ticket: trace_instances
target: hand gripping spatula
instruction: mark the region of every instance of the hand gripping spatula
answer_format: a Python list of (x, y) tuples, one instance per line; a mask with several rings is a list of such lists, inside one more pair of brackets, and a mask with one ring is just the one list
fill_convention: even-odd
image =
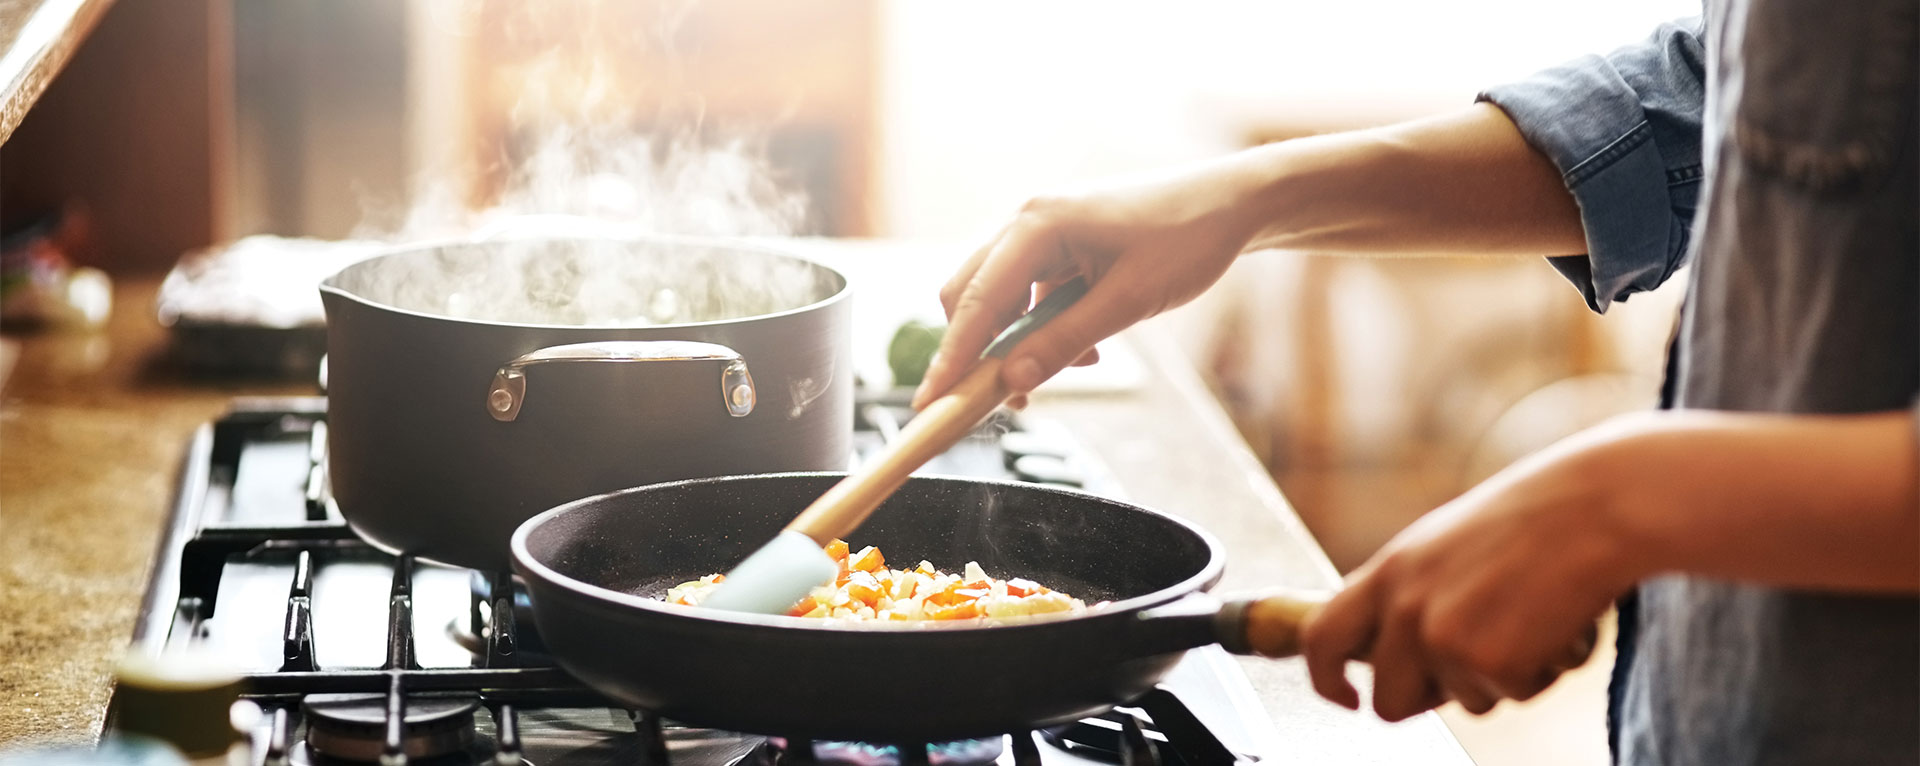
[(837, 566), (823, 548), (832, 539), (848, 537), (890, 495), (903, 484), (914, 471), (961, 440), (1010, 396), (999, 374), (1008, 352), (1028, 335), (1057, 316), (1087, 292), (1087, 282), (1077, 278), (1053, 289), (1043, 300), (995, 339), (964, 378), (907, 422), (893, 442), (873, 460), (844, 478), (799, 514), (781, 533), (735, 567), (701, 605), (724, 610), (782, 615), (811, 590), (836, 578)]

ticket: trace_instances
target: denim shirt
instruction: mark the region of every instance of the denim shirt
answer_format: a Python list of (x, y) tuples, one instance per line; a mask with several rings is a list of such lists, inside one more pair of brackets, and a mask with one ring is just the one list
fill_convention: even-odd
[[(1920, 128), (1920, 3), (1915, 0), (1709, 0), (1704, 18), (1663, 25), (1648, 40), (1603, 56), (1586, 57), (1481, 95), (1506, 111), (1528, 141), (1557, 165), (1580, 208), (1589, 253), (1550, 260), (1598, 311), (1659, 284), (1690, 262), (1691, 285), (1670, 361), (1668, 406), (1787, 413), (1849, 413), (1910, 408), (1920, 387)], [(1620, 650), (1610, 694), (1609, 727), (1616, 762), (1635, 765), (1914, 764), (1920, 761), (1920, 599), (1781, 589), (1677, 575), (1647, 580), (1621, 603)]]

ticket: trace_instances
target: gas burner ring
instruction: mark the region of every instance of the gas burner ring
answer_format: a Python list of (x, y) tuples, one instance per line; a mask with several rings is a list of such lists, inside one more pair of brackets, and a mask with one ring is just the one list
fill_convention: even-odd
[[(307, 726), (306, 742), (315, 752), (333, 759), (373, 763), (382, 760), (386, 725), (385, 696), (380, 694), (322, 694), (308, 694), (302, 701), (302, 710)], [(433, 758), (466, 749), (474, 742), (475, 711), (480, 707), (477, 697), (470, 695), (413, 695), (406, 700), (403, 731), (403, 751), (411, 759)]]
[[(994, 763), (1006, 751), (1006, 737), (995, 737), (920, 745), (925, 751), (925, 759), (902, 758), (901, 745), (879, 745), (855, 742), (788, 740), (771, 736), (751, 753), (737, 763), (741, 766), (779, 766), (785, 764), (818, 764), (824, 766), (901, 766), (918, 762), (930, 766), (964, 766)], [(790, 751), (794, 742), (803, 742), (811, 751), (811, 757), (798, 755)]]

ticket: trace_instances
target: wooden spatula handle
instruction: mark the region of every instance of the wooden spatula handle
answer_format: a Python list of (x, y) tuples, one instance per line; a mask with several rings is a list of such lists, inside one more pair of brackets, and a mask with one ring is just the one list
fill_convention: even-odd
[(949, 392), (929, 404), (904, 425), (892, 445), (872, 463), (862, 466), (830, 489), (795, 518), (785, 529), (803, 533), (824, 545), (834, 539), (848, 536), (890, 495), (904, 483), (912, 472), (963, 438), (1009, 397), (999, 377), (1003, 361), (997, 357), (980, 360)]

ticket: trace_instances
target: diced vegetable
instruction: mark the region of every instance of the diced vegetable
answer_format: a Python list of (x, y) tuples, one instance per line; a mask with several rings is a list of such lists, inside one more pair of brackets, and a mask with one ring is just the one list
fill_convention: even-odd
[(851, 575), (845, 589), (846, 594), (853, 600), (865, 605), (870, 606), (877, 602), (881, 593), (881, 587), (877, 580), (868, 572), (861, 570), (855, 570)]
[[(881, 552), (870, 545), (853, 554), (845, 541), (833, 540), (825, 550), (838, 563), (835, 585), (818, 587), (788, 610), (788, 616), (863, 621), (982, 620), (1030, 617), (1036, 615), (1089, 610), (1085, 603), (1024, 578), (1001, 580), (993, 578), (976, 562), (967, 562), (959, 574), (943, 573), (923, 559), (911, 570), (887, 568)], [(724, 576), (715, 574), (670, 588), (666, 601), (697, 607)]]
[(868, 546), (853, 556), (849, 563), (851, 569), (869, 572), (877, 572), (885, 569), (885, 561), (879, 550), (872, 546)]

